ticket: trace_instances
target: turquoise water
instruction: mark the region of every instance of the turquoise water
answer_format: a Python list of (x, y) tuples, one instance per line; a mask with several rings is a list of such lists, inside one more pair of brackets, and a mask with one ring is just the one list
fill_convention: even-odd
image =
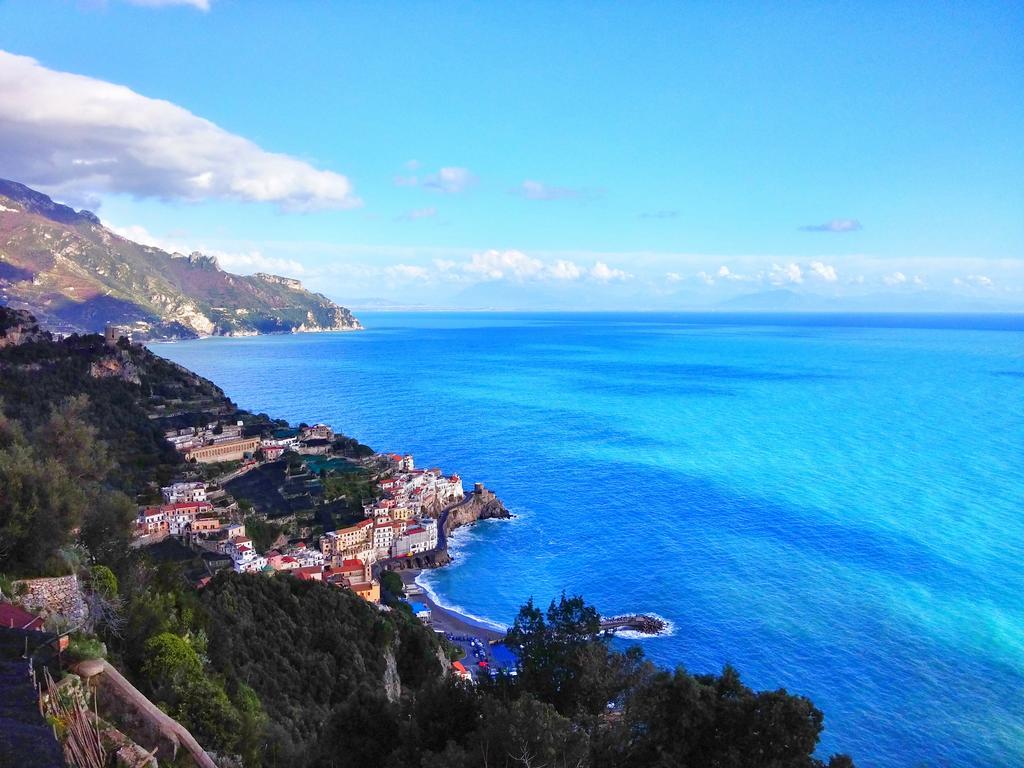
[(846, 316), (366, 314), (366, 333), (215, 339), (155, 346), (156, 351), (217, 381), (241, 406), (296, 421), (323, 420), (381, 450), (412, 451), (420, 465), (438, 465), (493, 487), (519, 517), (512, 522), (486, 522), (455, 535), (456, 565), (428, 575), (430, 587), (443, 601), (484, 619), (505, 624), (529, 595), (545, 602), (562, 590), (582, 593), (604, 613), (653, 611), (673, 623), (671, 636), (641, 641), (647, 654), (661, 664), (713, 672), (732, 662), (753, 687), (782, 687), (811, 697), (826, 715), (821, 754), (848, 750), (862, 767), (1024, 765), (1024, 318), (850, 317)]

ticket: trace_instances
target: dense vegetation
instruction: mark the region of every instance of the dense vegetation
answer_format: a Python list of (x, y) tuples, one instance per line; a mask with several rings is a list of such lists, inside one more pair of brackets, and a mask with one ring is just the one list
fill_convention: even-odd
[[(180, 457), (163, 437), (164, 419), (150, 419), (149, 412), (190, 411), (230, 406), (221, 390), (202, 378), (141, 348), (109, 349), (99, 335), (69, 337), (58, 342), (44, 341), (0, 349), (0, 399), (7, 417), (18, 421), (26, 431), (35, 430), (50, 419), (53, 407), (71, 398), (84, 397), (80, 417), (95, 429), (96, 437), (105, 443), (114, 471), (105, 478), (112, 484), (130, 494), (136, 494), (151, 482), (167, 482), (180, 467)], [(113, 375), (94, 375), (94, 365), (103, 366)]]
[(68, 565), (62, 552), (73, 540), (72, 531), (80, 528), (80, 540), (100, 556), (112, 557), (126, 549), (130, 522), (136, 513), (133, 501), (121, 492), (111, 488), (108, 481), (115, 469), (104, 444), (97, 439), (97, 430), (85, 417), (89, 401), (78, 395), (50, 409), (49, 416), (32, 428), (33, 419), (13, 420), (0, 411), (0, 572), (11, 574), (54, 574), (66, 571)]
[[(508, 768), (515, 766), (590, 766), (597, 768), (703, 768), (708, 765), (735, 768), (821, 768), (825, 764), (811, 756), (821, 729), (822, 714), (807, 700), (782, 691), (757, 693), (742, 685), (736, 672), (727, 668), (721, 676), (693, 676), (680, 669), (670, 673), (647, 664), (637, 648), (621, 654), (611, 650), (598, 631), (596, 612), (579, 598), (563, 598), (541, 613), (531, 602), (522, 608), (506, 642), (522, 645), (522, 672), (518, 678), (501, 678), (474, 688), (449, 680), (430, 680), (395, 705), (370, 691), (340, 707), (328, 722), (320, 750), (307, 766), (430, 766)], [(828, 761), (829, 768), (849, 768), (853, 763), (842, 755)]]
[[(791, 768), (822, 768), (812, 755), (822, 727), (822, 715), (807, 699), (781, 691), (753, 692), (728, 668), (719, 676), (660, 670), (645, 661), (639, 649), (616, 652), (599, 633), (597, 613), (579, 598), (562, 598), (543, 611), (531, 602), (522, 607), (509, 634), (507, 645), (521, 650), (521, 674), (467, 687), (444, 674), (446, 652), (434, 634), (397, 603), (385, 613), (342, 589), (280, 576), (220, 574), (200, 593), (187, 584), (179, 564), (156, 561), (155, 552), (128, 550), (126, 538), (134, 506), (129, 494), (149, 493), (181, 466), (161, 438), (164, 420), (148, 418), (151, 411), (185, 419), (193, 411), (233, 409), (214, 386), (138, 348), (111, 351), (96, 337), (76, 337), (60, 342), (32, 342), (0, 352), (0, 574), (28, 575), (78, 569), (88, 587), (93, 632), (105, 643), (110, 660), (150, 697), (191, 730), (205, 749), (238, 758), (245, 767), (509, 768), (513, 766)], [(362, 496), (366, 475), (337, 476), (338, 502)], [(138, 372), (138, 384), (123, 376), (92, 376), (92, 363), (113, 360)], [(83, 658), (102, 652), (94, 637), (77, 636), (71, 652)], [(852, 766), (846, 757), (832, 758), (829, 767)], [(397, 594), (402, 586), (389, 576), (386, 591)], [(267, 524), (259, 536), (269, 538), (277, 529)]]

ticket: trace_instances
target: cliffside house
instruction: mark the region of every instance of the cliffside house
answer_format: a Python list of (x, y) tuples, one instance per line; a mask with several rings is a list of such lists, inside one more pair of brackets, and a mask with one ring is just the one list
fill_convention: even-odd
[(319, 423), (308, 427), (300, 431), (300, 440), (312, 440), (314, 439), (332, 441), (334, 438), (334, 431), (326, 424)]
[(207, 492), (205, 483), (199, 482), (179, 482), (166, 487), (161, 487), (161, 493), (165, 504), (171, 504), (187, 502), (203, 502), (207, 501)]
[(183, 502), (165, 505), (159, 508), (166, 516), (169, 534), (177, 536), (181, 536), (191, 530), (193, 524), (201, 515), (205, 516), (213, 513), (213, 505), (203, 500), (202, 502)]
[(335, 586), (347, 587), (363, 599), (376, 604), (380, 602), (380, 584), (371, 578), (370, 566), (357, 559), (347, 559), (339, 566), (325, 569), (323, 577), (324, 581)]
[(143, 509), (138, 516), (136, 524), (136, 535), (143, 536), (168, 531), (168, 523), (167, 516), (161, 507)]
[(283, 454), (285, 450), (285, 446), (279, 444), (274, 441), (268, 441), (264, 440), (261, 446), (265, 459), (269, 461), (274, 461), (280, 458)]

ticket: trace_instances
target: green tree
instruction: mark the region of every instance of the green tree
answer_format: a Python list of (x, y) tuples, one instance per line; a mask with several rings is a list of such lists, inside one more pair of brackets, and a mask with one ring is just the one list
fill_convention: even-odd
[(520, 653), (520, 667), (517, 686), (552, 705), (563, 715), (597, 715), (603, 712), (608, 702), (620, 697), (642, 670), (642, 653), (636, 648), (622, 655), (611, 651), (601, 633), (599, 614), (579, 597), (568, 598), (563, 594), (558, 601), (552, 601), (545, 614), (531, 600), (522, 607), (506, 637), (506, 644)]
[(381, 572), (380, 577), (380, 581), (382, 588), (395, 598), (401, 598), (405, 596), (404, 584), (399, 574), (393, 571), (386, 570)]
[(163, 632), (148, 639), (145, 644), (146, 661), (143, 666), (143, 671), (156, 685), (167, 684), (172, 687), (179, 687), (201, 675), (202, 667), (199, 657), (185, 638), (170, 632)]
[(116, 576), (110, 568), (104, 565), (97, 565), (90, 568), (89, 579), (90, 589), (95, 593), (107, 598), (113, 598), (118, 596), (118, 581)]

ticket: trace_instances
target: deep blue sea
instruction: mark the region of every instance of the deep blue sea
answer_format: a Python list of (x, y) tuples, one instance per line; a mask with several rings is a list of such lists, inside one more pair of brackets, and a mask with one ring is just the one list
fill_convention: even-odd
[(752, 687), (785, 689), (809, 696), (826, 713), (821, 752), (848, 751), (862, 768), (1024, 765), (1024, 317), (598, 314), (362, 314), (365, 332), (204, 340), (153, 346), (156, 351), (216, 381), (240, 406), (297, 422), (322, 420), (380, 450), (414, 452), (418, 464), (459, 471), (467, 482), (483, 481), (503, 498), (518, 519), (480, 524), (455, 535), (456, 564), (427, 576), (440, 600), (483, 619), (506, 624), (529, 596), (545, 603), (562, 591), (582, 594), (602, 612), (653, 611), (673, 623), (671, 636), (640, 641), (653, 661), (702, 673), (733, 663)]

